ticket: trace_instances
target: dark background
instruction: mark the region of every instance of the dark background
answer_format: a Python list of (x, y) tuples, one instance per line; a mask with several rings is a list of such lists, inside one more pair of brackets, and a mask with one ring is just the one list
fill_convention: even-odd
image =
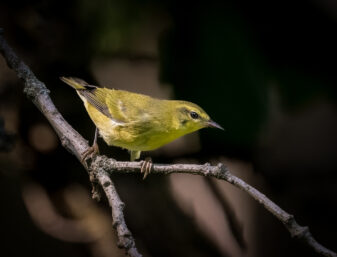
[[(301, 225), (308, 225), (316, 239), (325, 246), (336, 251), (337, 223), (337, 130), (336, 87), (337, 3), (327, 0), (297, 1), (202, 1), (198, 2), (178, 1), (104, 1), (17, 1), (13, 0), (0, 2), (0, 27), (4, 28), (5, 37), (18, 54), (50, 90), (53, 101), (68, 122), (86, 138), (92, 140), (94, 128), (76, 94), (59, 80), (59, 76), (77, 76), (91, 83), (126, 89), (166, 98), (182, 99), (194, 102), (203, 107), (211, 117), (225, 128), (225, 132), (210, 129), (201, 131), (176, 144), (146, 155), (153, 156), (154, 162), (169, 163), (177, 162), (210, 163), (223, 162), (286, 210), (293, 214)], [(0, 124), (0, 194), (1, 256), (122, 256), (123, 252), (114, 248), (116, 241), (110, 227), (109, 210), (105, 201), (97, 204), (90, 200), (90, 185), (86, 174), (80, 164), (59, 143), (56, 136), (44, 118), (22, 92), (23, 85), (0, 57), (0, 116), (4, 124)], [(127, 224), (135, 237), (137, 246), (145, 256), (317, 256), (301, 243), (291, 238), (279, 222), (251, 199), (227, 185), (189, 176), (151, 176), (142, 182), (141, 176), (120, 175), (113, 178), (122, 199), (126, 204), (125, 214)], [(207, 217), (217, 212), (217, 221), (236, 219), (242, 224), (226, 230), (221, 239), (220, 226), (208, 230), (200, 216)], [(100, 140), (101, 152), (120, 160), (128, 160), (128, 153), (124, 150), (108, 147)], [(225, 210), (218, 212), (207, 204), (211, 198), (217, 209), (225, 209), (221, 203), (226, 202), (235, 211), (233, 217)], [(187, 194), (197, 202), (196, 207), (189, 206)], [(210, 195), (203, 204), (204, 192)], [(177, 187), (183, 190), (175, 193)]]

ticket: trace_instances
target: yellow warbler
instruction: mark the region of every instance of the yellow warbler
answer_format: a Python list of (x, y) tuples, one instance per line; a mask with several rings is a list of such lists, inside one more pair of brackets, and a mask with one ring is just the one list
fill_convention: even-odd
[[(169, 100), (163, 100), (157, 99), (144, 95), (121, 90), (102, 88), (96, 86), (90, 85), (81, 79), (61, 77), (62, 81), (74, 88), (84, 103), (84, 105), (90, 117), (98, 129), (99, 133), (108, 145), (118, 146), (129, 150), (131, 155), (131, 161), (139, 159), (141, 151), (147, 151), (156, 149), (184, 135), (198, 130), (205, 127), (213, 127), (223, 129), (220, 125), (211, 120), (205, 111), (197, 105), (193, 103), (185, 101)], [(96, 139), (94, 143), (97, 150)]]

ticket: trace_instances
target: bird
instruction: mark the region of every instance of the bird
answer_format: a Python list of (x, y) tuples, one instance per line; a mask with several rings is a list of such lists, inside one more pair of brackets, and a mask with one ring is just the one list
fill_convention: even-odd
[[(180, 137), (206, 127), (212, 127), (224, 130), (219, 124), (212, 120), (206, 112), (200, 107), (192, 102), (177, 100), (167, 100), (159, 99), (146, 95), (123, 90), (113, 89), (91, 85), (81, 79), (74, 77), (59, 77), (63, 82), (74, 88), (84, 104), (86, 110), (96, 127), (93, 145), (82, 155), (82, 162), (90, 155), (99, 153), (99, 148), (97, 142), (97, 136), (100, 135), (109, 146), (115, 146), (127, 149), (130, 153), (130, 160), (134, 161), (140, 158), (141, 152), (154, 150)], [(141, 171), (144, 175), (144, 180), (150, 172), (152, 167), (152, 163), (151, 159), (146, 159), (141, 166)]]

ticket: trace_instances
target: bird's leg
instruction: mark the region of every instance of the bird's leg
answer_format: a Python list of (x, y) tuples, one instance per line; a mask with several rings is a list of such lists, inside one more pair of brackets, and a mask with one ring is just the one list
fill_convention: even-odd
[(144, 173), (143, 180), (149, 175), (152, 169), (153, 165), (151, 157), (146, 157), (145, 160), (141, 161), (141, 173)]
[(82, 163), (85, 163), (86, 159), (91, 155), (92, 156), (98, 154), (99, 154), (99, 148), (97, 142), (98, 133), (98, 129), (96, 126), (95, 134), (94, 138), (93, 145), (86, 150), (82, 155), (81, 159)]
[(130, 161), (134, 161), (140, 158), (141, 151), (134, 150), (130, 150)]
[[(86, 150), (82, 155), (81, 159), (83, 164), (88, 168), (88, 164), (87, 164), (86, 160), (89, 156), (93, 157), (95, 155), (99, 154), (99, 148), (97, 142), (98, 133), (98, 129), (96, 126), (94, 139), (93, 144), (93, 145)], [(98, 184), (97, 183), (97, 179), (93, 171), (94, 170), (88, 169), (89, 177), (92, 187), (91, 194), (92, 192), (92, 198), (98, 201), (100, 201), (101, 197), (99, 190)]]

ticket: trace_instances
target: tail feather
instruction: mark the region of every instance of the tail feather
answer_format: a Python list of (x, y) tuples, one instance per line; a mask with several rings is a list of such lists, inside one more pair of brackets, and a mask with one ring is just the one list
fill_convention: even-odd
[(65, 83), (69, 85), (73, 88), (77, 90), (81, 90), (95, 87), (88, 84), (88, 83), (81, 79), (73, 77), (60, 77), (61, 80)]

